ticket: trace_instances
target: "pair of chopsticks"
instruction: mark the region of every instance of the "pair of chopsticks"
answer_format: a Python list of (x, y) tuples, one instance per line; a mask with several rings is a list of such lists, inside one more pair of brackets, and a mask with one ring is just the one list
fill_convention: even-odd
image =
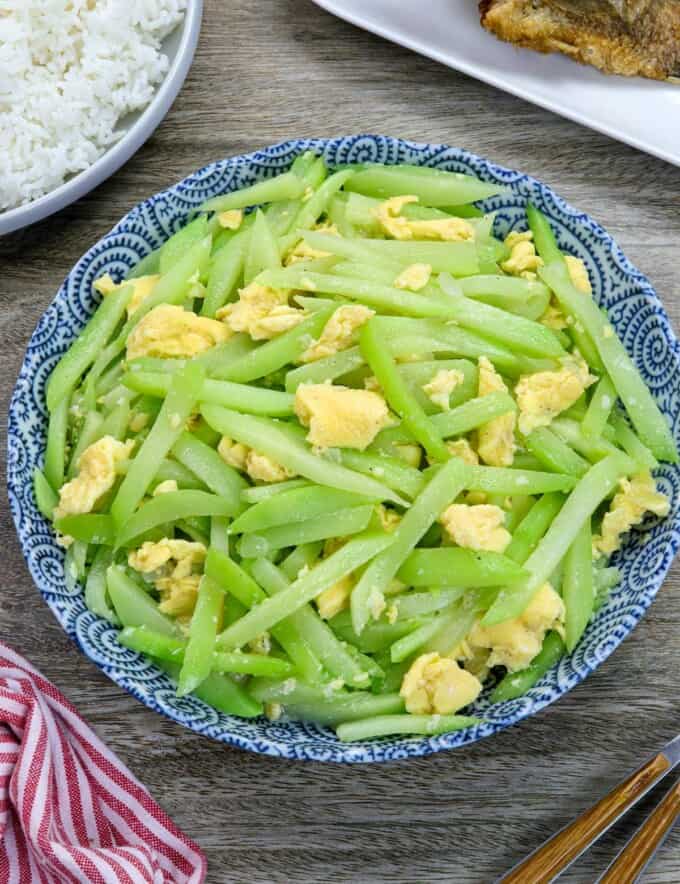
[[(594, 805), (553, 836), (498, 880), (498, 884), (549, 884), (595, 842), (623, 815), (680, 763), (680, 736), (678, 736)], [(680, 815), (680, 782), (676, 782), (598, 880), (596, 884), (633, 884), (638, 881)]]

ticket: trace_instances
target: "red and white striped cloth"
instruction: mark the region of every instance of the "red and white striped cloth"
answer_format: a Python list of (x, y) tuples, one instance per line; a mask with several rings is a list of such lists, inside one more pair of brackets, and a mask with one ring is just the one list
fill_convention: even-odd
[(72, 884), (199, 884), (205, 880), (207, 862), (199, 847), (183, 834), (114, 754), (106, 748), (62, 694), (18, 654), (0, 642), (0, 883), (5, 884)]

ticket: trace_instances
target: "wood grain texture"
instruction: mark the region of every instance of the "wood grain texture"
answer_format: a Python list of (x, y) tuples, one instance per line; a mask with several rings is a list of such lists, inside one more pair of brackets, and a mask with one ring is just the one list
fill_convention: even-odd
[[(658, 754), (647, 762), (590, 808), (585, 811), (505, 876), (499, 884), (524, 884), (529, 881), (533, 884), (548, 884), (621, 816), (643, 796), (669, 770), (670, 762), (664, 754)], [(610, 884), (617, 881), (616, 870), (610, 879)], [(621, 856), (625, 856), (629, 846)]]
[(650, 859), (680, 815), (680, 783), (675, 783), (653, 812), (608, 869), (598, 884), (635, 884)]
[[(376, 767), (340, 767), (261, 758), (209, 742), (156, 715), (111, 683), (69, 642), (38, 595), (25, 568), (3, 494), (0, 524), (4, 570), (0, 606), (0, 632), (59, 686), (183, 828), (200, 842), (208, 855), (210, 883), (295, 884), (299, 881), (488, 884), (590, 805), (678, 731), (677, 659), (680, 647), (677, 564), (649, 614), (615, 654), (585, 683), (537, 716), (473, 747), (434, 757)], [(207, 162), (293, 136), (326, 136), (364, 131), (456, 144), (545, 180), (574, 205), (593, 215), (615, 236), (636, 265), (651, 276), (678, 328), (680, 313), (680, 170), (335, 20), (306, 0), (207, 0), (197, 56), (184, 88), (158, 132), (113, 178), (56, 217), (0, 242), (0, 405), (5, 412), (29, 335), (68, 270), (131, 206)], [(568, 884), (591, 884), (650, 810), (656, 791), (560, 879)], [(680, 879), (680, 832), (673, 831), (645, 880), (647, 884), (676, 884)]]

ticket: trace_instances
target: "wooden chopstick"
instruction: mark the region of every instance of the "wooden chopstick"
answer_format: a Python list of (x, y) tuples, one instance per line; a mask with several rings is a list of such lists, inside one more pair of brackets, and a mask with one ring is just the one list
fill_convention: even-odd
[[(659, 753), (572, 822), (553, 836), (500, 879), (497, 884), (548, 884), (578, 857), (664, 776), (671, 766), (670, 761), (663, 753)], [(606, 884), (620, 884), (624, 879), (611, 877)]]
[(638, 881), (645, 868), (661, 845), (680, 814), (680, 782), (676, 782), (667, 792), (662, 800), (619, 853), (613, 862), (598, 880), (598, 884), (633, 884)]

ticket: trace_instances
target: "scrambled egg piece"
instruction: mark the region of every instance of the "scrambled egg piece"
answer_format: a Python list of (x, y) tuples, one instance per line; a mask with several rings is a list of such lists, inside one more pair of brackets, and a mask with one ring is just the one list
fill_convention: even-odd
[(187, 358), (200, 354), (231, 337), (231, 331), (222, 323), (184, 310), (179, 306), (164, 304), (156, 307), (143, 317), (130, 334), (127, 345), (127, 358), (131, 360), (143, 356), (166, 358)]
[(401, 522), (402, 516), (394, 510), (387, 507), (382, 504), (378, 504), (375, 508), (376, 513), (380, 521), (382, 529), (388, 533), (394, 532)]
[(288, 305), (289, 292), (265, 286), (253, 282), (239, 291), (239, 301), (228, 304), (216, 312), (217, 319), (223, 321), (234, 332), (246, 332), (255, 340), (264, 340), (273, 338), (295, 326), (305, 318), (305, 312)]
[(620, 491), (614, 496), (609, 510), (603, 518), (600, 535), (593, 537), (593, 548), (596, 555), (603, 554), (609, 555), (620, 548), (623, 535), (642, 520), (646, 512), (651, 512), (660, 517), (666, 516), (670, 508), (670, 501), (665, 495), (657, 491), (654, 479), (649, 472), (643, 472), (630, 479), (620, 479)]
[(419, 291), (427, 285), (430, 279), (432, 273), (432, 269), (431, 265), (423, 263), (415, 263), (406, 267), (395, 279), (393, 284), (396, 288), (409, 290), (414, 292)]
[(328, 384), (303, 384), (298, 387), (295, 396), (294, 410), (301, 423), (310, 429), (306, 439), (310, 444), (321, 448), (342, 447), (365, 449), (373, 440), (379, 431), (389, 423), (389, 414), (385, 399), (373, 392)]
[(575, 288), (585, 294), (592, 295), (592, 288), (587, 269), (582, 259), (569, 255), (565, 255), (564, 258), (571, 281)]
[(405, 699), (406, 710), (413, 714), (451, 714), (473, 702), (482, 690), (482, 684), (475, 676), (460, 667), (456, 661), (450, 658), (442, 657), (437, 653), (428, 653), (420, 656), (415, 660), (403, 678), (399, 694)]
[(374, 214), (383, 230), (389, 235), (398, 240), (424, 239), (450, 241), (461, 241), (474, 239), (474, 227), (464, 219), (455, 217), (441, 219), (419, 220), (412, 220), (401, 216), (401, 211), (405, 205), (418, 202), (418, 197), (414, 195), (406, 195), (393, 197), (383, 202), (373, 210)]
[(512, 275), (530, 279), (536, 279), (536, 270), (543, 265), (543, 260), (537, 255), (533, 241), (533, 233), (529, 231), (521, 233), (513, 231), (505, 239), (505, 243), (511, 250), (510, 257), (500, 265), (505, 272)]
[(195, 572), (203, 566), (207, 550), (203, 544), (179, 539), (164, 538), (157, 542), (146, 541), (138, 550), (129, 552), (128, 559), (129, 566), (140, 573), (152, 575), (153, 582), (161, 596), (159, 610), (172, 616), (187, 617), (192, 614), (195, 606), (201, 575)]
[(466, 463), (470, 465), (479, 465), (479, 457), (472, 447), (469, 441), (465, 438), (458, 439), (446, 442), (446, 446), (448, 450), (453, 456), (458, 457)]
[(452, 504), (442, 513), (440, 521), (451, 538), (458, 546), (478, 550), (488, 550), (498, 552), (504, 552), (511, 540), (511, 536), (504, 526), (504, 511), (496, 505), (480, 504), (481, 505)]
[(157, 485), (153, 492), (152, 496), (158, 496), (166, 493), (170, 493), (178, 491), (178, 485), (176, 480), (170, 479), (162, 482)]
[(359, 304), (341, 306), (335, 311), (326, 324), (319, 338), (306, 349), (299, 358), (301, 362), (306, 363), (325, 358), (346, 349), (355, 344), (358, 338), (358, 329), (374, 315), (374, 311), (367, 307)]
[(83, 450), (78, 460), (78, 475), (62, 486), (59, 493), (59, 502), (54, 511), (54, 518), (58, 519), (70, 515), (82, 514), (91, 512), (100, 498), (113, 487), (116, 477), (116, 467), (128, 458), (134, 446), (134, 441), (120, 442), (108, 434)]
[(351, 594), (354, 584), (354, 580), (352, 575), (347, 575), (333, 585), (324, 590), (317, 596), (315, 600), (318, 612), (321, 617), (326, 620), (330, 619), (348, 607)]
[(136, 412), (131, 415), (128, 424), (129, 429), (133, 432), (137, 433), (144, 429), (147, 425), (149, 421), (149, 414), (144, 412)]
[(282, 481), (293, 477), (295, 474), (269, 457), (250, 448), (242, 443), (238, 443), (223, 435), (217, 449), (219, 454), (226, 463), (238, 470), (246, 472), (254, 480), (269, 483)]
[(132, 315), (153, 290), (161, 275), (154, 274), (142, 276), (116, 284), (108, 273), (95, 281), (94, 286), (96, 291), (105, 296), (124, 286), (132, 286), (132, 295), (127, 306), (127, 312), (128, 316)]
[[(288, 254), (284, 262), (287, 266), (306, 259), (313, 259), (327, 257), (332, 254), (324, 250), (316, 249), (311, 246), (302, 238)], [(314, 230), (320, 233), (325, 233), (331, 235), (338, 235), (339, 231), (334, 224), (327, 222), (315, 225)]]
[[(512, 412), (494, 419), (481, 426), (478, 431), (478, 441), (477, 448), (479, 456), (484, 463), (491, 466), (506, 467), (511, 466), (514, 458), (515, 443), (514, 434), (516, 419), (516, 413)], [(478, 395), (483, 396), (495, 392), (507, 392), (507, 387), (500, 375), (489, 360), (482, 356), (478, 362), (479, 370)]]
[(546, 634), (550, 630), (555, 630), (562, 635), (564, 630), (565, 607), (561, 598), (549, 583), (545, 583), (536, 592), (521, 616), (493, 626), (484, 627), (478, 622), (473, 628), (468, 636), (467, 643), (471, 649), (480, 648), (490, 650), (487, 662), (489, 668), (498, 665), (504, 666), (511, 672), (519, 671), (527, 667), (540, 651)]
[(423, 385), (422, 389), (431, 401), (441, 409), (445, 411), (450, 411), (450, 396), (454, 389), (465, 381), (465, 377), (463, 372), (457, 369), (449, 369), (451, 370), (440, 369), (429, 382)]
[[(583, 261), (577, 257), (565, 255), (565, 261), (571, 281), (575, 288), (587, 295), (592, 295), (592, 289), (587, 269)], [(562, 330), (568, 327), (569, 323), (554, 297), (539, 320), (544, 326), (557, 330)]]
[(571, 406), (596, 379), (589, 374), (588, 366), (580, 355), (576, 353), (563, 359), (561, 369), (557, 371), (544, 371), (521, 376), (515, 389), (515, 393), (520, 412), (519, 417), (519, 430), (526, 436), (537, 427), (548, 426), (557, 415)]
[(394, 452), (397, 457), (409, 465), (415, 468), (419, 468), (422, 458), (422, 450), (419, 444), (412, 443), (403, 443), (394, 445)]
[(232, 209), (220, 213), (216, 216), (221, 227), (230, 230), (236, 230), (240, 228), (243, 220), (243, 211), (240, 209)]

